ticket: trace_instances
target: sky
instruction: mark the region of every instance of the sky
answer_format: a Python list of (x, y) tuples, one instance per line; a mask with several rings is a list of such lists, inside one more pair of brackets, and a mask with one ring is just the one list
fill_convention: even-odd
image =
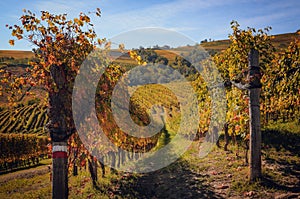
[[(43, 10), (56, 14), (67, 13), (70, 19), (77, 17), (80, 12), (88, 13), (90, 11), (95, 11), (98, 6), (102, 10), (102, 15), (100, 18), (92, 17), (95, 29), (99, 38), (105, 38), (114, 40), (114, 38), (128, 38), (129, 34), (131, 39), (141, 42), (143, 46), (147, 47), (154, 44), (163, 45), (160, 40), (155, 43), (151, 42), (147, 43), (147, 38), (152, 37), (159, 37), (158, 34), (164, 38), (170, 38), (164, 34), (165, 32), (180, 35), (188, 39), (181, 39), (182, 43), (174, 43), (170, 45), (182, 45), (199, 43), (205, 39), (210, 39), (214, 40), (227, 39), (229, 34), (231, 34), (230, 22), (236, 19), (243, 29), (250, 27), (258, 29), (272, 26), (271, 35), (284, 33), (295, 32), (300, 28), (300, 0), (176, 0), (172, 1), (168, 0), (93, 0), (88, 1), (72, 0), (65, 1), (51, 0), (11, 0), (0, 2), (0, 49), (13, 50), (31, 50), (34, 46), (25, 41), (16, 41), (14, 46), (8, 45), (8, 40), (13, 38), (10, 32), (5, 26), (7, 24), (11, 25), (20, 23), (19, 19), (22, 14), (22, 9), (30, 10), (37, 14)], [(145, 28), (147, 33), (156, 31), (156, 35), (151, 35), (143, 34), (142, 38), (135, 33), (145, 32)], [(130, 48), (139, 46), (125, 46)], [(139, 45), (138, 42), (131, 45)]]

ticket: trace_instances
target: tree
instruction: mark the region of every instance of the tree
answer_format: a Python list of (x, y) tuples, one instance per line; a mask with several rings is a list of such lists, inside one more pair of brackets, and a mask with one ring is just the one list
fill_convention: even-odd
[[(5, 74), (2, 82), (11, 84), (4, 88), (12, 94), (9, 100), (21, 99), (25, 92), (33, 86), (39, 86), (46, 90), (48, 94), (48, 111), (49, 121), (47, 128), (51, 137), (53, 147), (53, 163), (52, 198), (68, 198), (67, 167), (67, 140), (75, 131), (74, 120), (73, 122), (71, 105), (72, 101), (72, 92), (74, 81), (80, 66), (87, 55), (98, 45), (105, 43), (105, 40), (98, 39), (91, 23), (88, 14), (80, 13), (78, 18), (71, 20), (67, 20), (67, 14), (54, 15), (42, 10), (39, 17), (30, 11), (24, 10), (24, 13), (20, 18), (22, 25), (6, 26), (12, 31), (12, 35), (19, 40), (26, 40), (37, 48), (33, 50), (36, 60), (30, 63), (31, 67), (27, 68), (27, 74), (17, 77), (10, 73), (4, 71)], [(100, 17), (101, 11), (97, 8), (95, 14)], [(10, 40), (9, 43), (14, 46), (14, 40)]]

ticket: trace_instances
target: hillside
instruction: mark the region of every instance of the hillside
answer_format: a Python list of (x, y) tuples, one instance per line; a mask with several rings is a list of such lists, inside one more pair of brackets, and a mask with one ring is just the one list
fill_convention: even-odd
[(27, 51), (11, 50), (0, 50), (0, 57), (13, 57), (15, 59), (31, 58), (35, 57), (34, 56), (34, 55), (31, 51)]
[[(300, 39), (300, 34), (296, 33), (285, 33), (283, 34), (273, 35), (271, 40), (273, 45), (278, 49), (281, 50), (284, 48), (285, 48), (295, 39)], [(230, 41), (228, 40), (217, 40), (219, 41), (215, 41), (203, 43), (201, 45), (205, 50), (210, 51), (219, 52), (229, 47), (230, 43)], [(181, 47), (180, 50), (187, 50), (186, 47)]]
[[(284, 34), (272, 35), (272, 42), (275, 47), (279, 49), (286, 48), (290, 43), (292, 41), (295, 39), (300, 39), (300, 34), (298, 33), (282, 33)], [(228, 40), (220, 40), (202, 43), (201, 44), (201, 45), (205, 50), (219, 52), (229, 47), (230, 43), (231, 42), (227, 39)], [(34, 54), (30, 51), (8, 50), (0, 50), (0, 58), (3, 57), (12, 57), (15, 59), (33, 58)], [(170, 51), (174, 51), (177, 54), (184, 53), (184, 52), (189, 50), (191, 48), (188, 46), (185, 46), (181, 47), (174, 48)], [(173, 59), (175, 54), (171, 53), (169, 54), (165, 52), (169, 50), (157, 50), (158, 54), (172, 60)], [(125, 57), (120, 58), (121, 62), (126, 63), (134, 63), (129, 60), (127, 56), (123, 56)]]
[(28, 134), (32, 133), (36, 133), (40, 135), (44, 134), (44, 127), (48, 121), (48, 117), (46, 113), (46, 107), (39, 103), (33, 100), (27, 102), (27, 104), (13, 109), (6, 109), (0, 110), (0, 133), (24, 133)]

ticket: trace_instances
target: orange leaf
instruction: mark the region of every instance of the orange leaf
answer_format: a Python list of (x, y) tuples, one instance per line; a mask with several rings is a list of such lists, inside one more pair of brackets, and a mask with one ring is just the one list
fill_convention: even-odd
[(14, 46), (14, 40), (9, 40), (9, 44), (13, 46)]

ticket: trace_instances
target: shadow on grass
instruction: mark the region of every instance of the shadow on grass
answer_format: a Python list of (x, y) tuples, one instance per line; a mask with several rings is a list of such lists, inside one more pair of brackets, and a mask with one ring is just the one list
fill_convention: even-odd
[(123, 196), (128, 196), (131, 198), (147, 199), (150, 198), (179, 198), (183, 199), (188, 198), (222, 198), (222, 197), (213, 192), (211, 188), (206, 180), (207, 176), (193, 172), (189, 167), (189, 163), (180, 159), (175, 162), (167, 167), (157, 171), (149, 173), (144, 174), (138, 177), (131, 176), (123, 181), (122, 182), (119, 189), (119, 194)]
[(300, 156), (300, 134), (293, 133), (286, 130), (266, 130), (262, 131), (262, 141), (264, 145), (269, 145), (267, 146), (273, 147), (278, 151), (282, 149), (284, 149), (290, 152), (294, 155)]
[(276, 190), (284, 191), (287, 192), (300, 193), (300, 185), (298, 182), (298, 186), (296, 183), (294, 186), (287, 186), (279, 183), (274, 180), (273, 180), (271, 176), (266, 175), (262, 178), (261, 185), (269, 189)]
[[(271, 153), (267, 150), (273, 148), (277, 151), (270, 152), (274, 155), (265, 157), (266, 162), (273, 167), (274, 171), (268, 171), (269, 173), (265, 173), (262, 181), (262, 185), (268, 188), (278, 190), (300, 193), (300, 163), (299, 159), (300, 153), (300, 134), (298, 133), (289, 132), (288, 130), (280, 130), (268, 129), (263, 131), (262, 132), (262, 138), (263, 146), (269, 146), (264, 149), (266, 154)], [(282, 181), (284, 178), (284, 182)]]

